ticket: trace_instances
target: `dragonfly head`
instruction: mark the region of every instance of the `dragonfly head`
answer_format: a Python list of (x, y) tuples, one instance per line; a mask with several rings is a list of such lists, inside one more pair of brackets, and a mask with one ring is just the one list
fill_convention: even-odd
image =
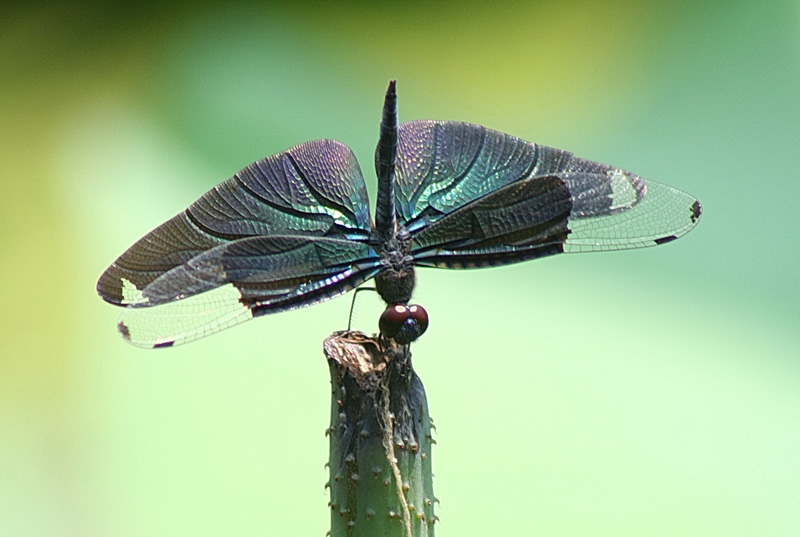
[(424, 333), (428, 326), (428, 315), (426, 311), (422, 306), (414, 305), (393, 304), (387, 307), (379, 319), (379, 329), (382, 336), (388, 338), (394, 339), (399, 345), (407, 345), (414, 341)]

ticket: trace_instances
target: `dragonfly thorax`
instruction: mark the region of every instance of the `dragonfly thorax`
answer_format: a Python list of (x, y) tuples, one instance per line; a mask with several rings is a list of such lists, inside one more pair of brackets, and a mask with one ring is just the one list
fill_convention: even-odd
[(386, 241), (380, 252), (380, 271), (376, 277), (376, 291), (387, 304), (407, 304), (411, 297), (415, 283), (414, 260), (411, 254), (411, 237), (405, 229), (401, 229), (395, 236)]

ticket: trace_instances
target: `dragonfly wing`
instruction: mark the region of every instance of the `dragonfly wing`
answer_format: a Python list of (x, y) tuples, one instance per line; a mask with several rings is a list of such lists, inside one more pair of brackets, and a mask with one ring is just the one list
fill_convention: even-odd
[(396, 202), (399, 220), (410, 230), (414, 242), (412, 251), (417, 264), (458, 268), (510, 263), (563, 252), (614, 250), (650, 246), (670, 241), (686, 233), (696, 224), (701, 212), (699, 202), (689, 195), (663, 185), (647, 182), (635, 175), (614, 167), (578, 158), (568, 152), (532, 143), (476, 125), (455, 122), (415, 121), (400, 126)]
[(126, 307), (117, 325), (124, 338), (135, 345), (145, 347), (165, 347), (193, 340), (257, 316), (284, 311), (324, 301), (348, 291), (376, 274), (378, 262), (377, 254), (365, 243), (352, 240), (320, 237), (270, 236), (244, 238), (215, 247), (164, 273), (144, 287), (137, 301)]
[(142, 290), (164, 274), (212, 249), (246, 237), (280, 235), (295, 235), (311, 237), (365, 238), (370, 232), (368, 200), (363, 176), (353, 153), (347, 146), (332, 140), (318, 140), (299, 145), (284, 152), (253, 163), (205, 194), (187, 209), (146, 235), (120, 256), (98, 280), (97, 291), (104, 300), (116, 305), (136, 304), (141, 298)]

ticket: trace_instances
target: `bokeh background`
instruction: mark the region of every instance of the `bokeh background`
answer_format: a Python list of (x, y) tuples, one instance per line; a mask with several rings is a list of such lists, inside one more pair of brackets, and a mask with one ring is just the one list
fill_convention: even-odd
[[(348, 298), (257, 320), (179, 348), (148, 352), (128, 346), (114, 330), (118, 311), (95, 296), (94, 282), (109, 263), (135, 240), (248, 163), (309, 139), (332, 137), (349, 144), (359, 157), (374, 200), (372, 158), (386, 83), (398, 79), (400, 119), (431, 118), (474, 122), (621, 167), (690, 192), (703, 202), (705, 213), (698, 228), (680, 241), (644, 251), (559, 257), (482, 271), (421, 270), (416, 298), (431, 312), (431, 329), (412, 349), (438, 428), (434, 457), (441, 535), (800, 536), (800, 71), (800, 5), (796, 1), (664, 2), (601, 1), (250, 4), (222, 7), (200, 1), (188, 9), (162, 4), (111, 8), (98, 4), (5, 6), (0, 22), (0, 536), (324, 535), (328, 527), (326, 475), (329, 381), (320, 343), (347, 322)], [(375, 297), (359, 303), (358, 327), (372, 332), (380, 307)]]

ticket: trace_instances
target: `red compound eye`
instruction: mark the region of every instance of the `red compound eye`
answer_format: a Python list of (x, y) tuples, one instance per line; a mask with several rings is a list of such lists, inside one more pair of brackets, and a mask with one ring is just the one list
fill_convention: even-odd
[(408, 308), (404, 305), (389, 305), (379, 318), (379, 329), (381, 334), (386, 337), (393, 338), (408, 317)]
[(379, 329), (381, 334), (385, 337), (393, 339), (398, 343), (402, 345), (406, 345), (415, 340), (425, 332), (428, 326), (428, 315), (424, 308), (418, 305), (405, 306), (401, 304), (389, 305), (379, 319)]
[(427, 312), (422, 306), (416, 305), (412, 305), (408, 307), (411, 318), (415, 320), (419, 328), (419, 332), (418, 336), (423, 334), (427, 329), (429, 321)]

